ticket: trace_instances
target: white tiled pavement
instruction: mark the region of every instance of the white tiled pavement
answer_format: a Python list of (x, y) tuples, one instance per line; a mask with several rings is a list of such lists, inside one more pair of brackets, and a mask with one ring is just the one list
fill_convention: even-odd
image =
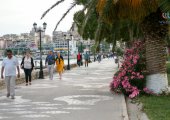
[(95, 62), (89, 64), (89, 67), (85, 67), (83, 66), (72, 69), (69, 71), (65, 71), (63, 75), (63, 79), (59, 80), (58, 74), (55, 73), (54, 80), (49, 80), (48, 77), (45, 79), (41, 79), (33, 81), (31, 86), (25, 86), (25, 84), (20, 85), (16, 87), (16, 99), (13, 100), (9, 98), (6, 98), (6, 90), (0, 90), (0, 120), (61, 120), (123, 120), (128, 119), (127, 114), (125, 101), (123, 95), (112, 94), (109, 90), (109, 85), (112, 80), (114, 72), (117, 70), (117, 65), (115, 64), (113, 59), (104, 59), (101, 63)]

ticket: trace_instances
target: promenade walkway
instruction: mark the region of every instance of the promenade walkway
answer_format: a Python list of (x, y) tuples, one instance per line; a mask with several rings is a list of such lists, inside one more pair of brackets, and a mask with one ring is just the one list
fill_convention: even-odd
[(0, 90), (0, 120), (61, 120), (128, 120), (126, 106), (125, 101), (123, 95), (112, 94), (109, 90), (109, 85), (112, 80), (114, 72), (117, 70), (117, 65), (115, 64), (113, 59), (105, 59), (100, 63), (96, 62), (88, 64), (90, 66), (85, 68), (84, 66), (74, 68), (69, 71), (65, 71), (63, 75), (63, 79), (59, 80), (58, 74), (55, 73), (54, 80), (49, 80), (47, 76), (45, 79), (40, 79), (33, 81), (31, 86), (26, 86), (23, 84), (16, 86), (16, 99), (13, 100), (9, 98), (6, 98), (6, 90)]

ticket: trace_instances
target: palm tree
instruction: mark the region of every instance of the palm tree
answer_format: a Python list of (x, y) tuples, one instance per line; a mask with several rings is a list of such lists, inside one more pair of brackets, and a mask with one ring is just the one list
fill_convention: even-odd
[[(162, 14), (160, 8), (158, 8), (157, 11), (152, 13), (146, 17), (145, 18), (141, 25), (145, 39), (146, 43), (146, 62), (147, 70), (149, 74), (147, 77), (147, 84), (148, 88), (153, 89), (154, 89), (156, 93), (161, 93), (162, 91), (166, 91), (167, 87), (168, 89), (168, 84), (166, 66), (166, 47), (165, 40), (164, 40), (167, 34), (168, 29), (168, 25), (166, 24), (159, 24), (159, 21), (164, 21), (164, 20), (161, 15)], [(155, 79), (156, 77), (156, 81)]]
[[(77, 4), (83, 4), (84, 6), (84, 10), (87, 10), (82, 26), (82, 31), (84, 31), (88, 22), (89, 19), (90, 21), (90, 17), (94, 12), (94, 10), (97, 10), (98, 14), (97, 19), (97, 26), (95, 30), (95, 35), (94, 37), (98, 43), (98, 44), (104, 39), (111, 39), (114, 45), (116, 40), (118, 39), (114, 37), (118, 35), (123, 36), (119, 34), (116, 32), (128, 28), (129, 28), (129, 33), (130, 39), (133, 39), (134, 34), (133, 33), (134, 29), (133, 24), (138, 26), (137, 29), (141, 28), (146, 44), (146, 62), (148, 74), (147, 77), (147, 87), (152, 90), (156, 93), (161, 93), (162, 91), (166, 91), (168, 86), (165, 62), (166, 61), (165, 56), (165, 44), (164, 37), (166, 36), (168, 29), (168, 25), (166, 24), (161, 24), (160, 21), (161, 21), (165, 22), (166, 20), (160, 15), (162, 15), (162, 11), (166, 12), (170, 12), (170, 1), (168, 0), (89, 0), (87, 3), (87, 0), (75, 0), (73, 5), (70, 7), (72, 8)], [(132, 21), (133, 25), (132, 25), (127, 26), (129, 27), (118, 27), (117, 31), (114, 32), (114, 29), (117, 23), (123, 24), (127, 21)], [(106, 31), (109, 29), (105, 27), (106, 23), (112, 27), (109, 27), (111, 35), (105, 35)], [(71, 9), (67, 9), (69, 10), (64, 15), (59, 22), (62, 20)], [(63, 0), (58, 1), (61, 2), (65, 0)], [(59, 25), (57, 24), (56, 28)], [(105, 28), (107, 29), (102, 29)]]
[(169, 32), (167, 37), (166, 38), (167, 43), (165, 44), (167, 44), (168, 52), (168, 56), (170, 56), (170, 25), (169, 28)]
[[(168, 86), (166, 68), (166, 64), (165, 45), (165, 41), (164, 39), (167, 33), (168, 29), (168, 25), (166, 24), (161, 24), (160, 21), (166, 22), (165, 21), (165, 19), (161, 16), (162, 14), (162, 10), (166, 11), (170, 10), (170, 1), (166, 0), (115, 0), (99, 0), (97, 7), (99, 12), (100, 16), (102, 16), (105, 21), (111, 24), (113, 20), (117, 18), (118, 19), (128, 19), (140, 24), (140, 26), (142, 29), (142, 33), (143, 33), (146, 44), (146, 63), (148, 75), (147, 76), (147, 87), (152, 90), (156, 93), (160, 93), (167, 90)], [(113, 6), (111, 7), (107, 7), (105, 6)]]

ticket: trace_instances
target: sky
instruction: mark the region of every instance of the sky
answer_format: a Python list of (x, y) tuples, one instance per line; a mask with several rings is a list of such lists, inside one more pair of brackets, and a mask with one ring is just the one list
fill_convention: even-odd
[[(41, 26), (41, 27), (44, 25), (41, 25), (45, 22), (47, 23), (46, 34), (50, 35), (51, 36), (54, 29), (57, 23), (70, 6), (73, 1), (74, 0), (65, 0), (65, 2), (61, 3), (53, 9), (41, 20), (40, 19), (43, 13), (54, 4), (59, 0), (1, 0), (0, 9), (0, 36), (1, 36), (5, 34), (14, 34), (29, 33), (33, 27), (33, 23), (36, 22), (38, 27)], [(57, 31), (65, 31), (69, 30), (73, 22), (73, 16), (75, 12), (81, 10), (82, 8), (82, 6), (76, 6), (65, 18), (60, 24), (57, 29)]]

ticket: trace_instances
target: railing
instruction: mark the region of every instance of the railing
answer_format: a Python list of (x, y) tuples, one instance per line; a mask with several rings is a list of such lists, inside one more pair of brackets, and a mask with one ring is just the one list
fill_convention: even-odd
[[(41, 64), (40, 63), (39, 61), (35, 61), (35, 62), (34, 66), (35, 64), (34, 69), (40, 69), (40, 66), (37, 65), (37, 63)], [(48, 68), (46, 66), (42, 66), (44, 70), (46, 68)]]

